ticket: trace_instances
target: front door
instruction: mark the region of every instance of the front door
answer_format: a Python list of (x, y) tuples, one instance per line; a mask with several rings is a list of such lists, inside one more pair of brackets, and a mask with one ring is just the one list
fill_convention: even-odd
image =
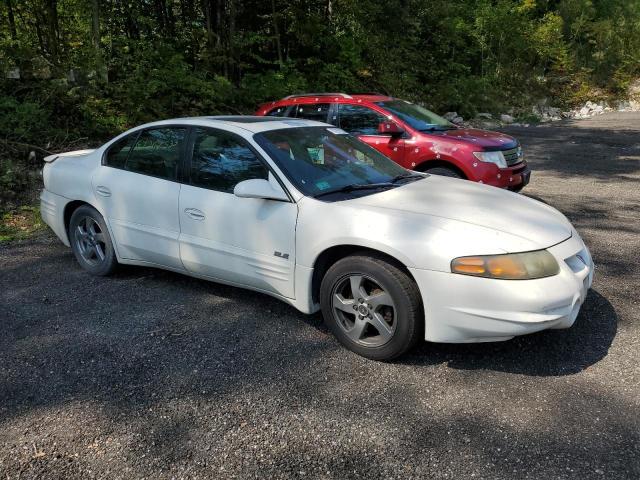
[(186, 134), (186, 127), (163, 127), (137, 132), (113, 144), (106, 152), (105, 163), (93, 177), (92, 184), (99, 209), (104, 213), (114, 235), (119, 255), (126, 259), (149, 262), (154, 264), (181, 269), (178, 239), (180, 231), (178, 209), (180, 184), (175, 181)]
[(259, 178), (277, 182), (266, 165), (240, 136), (221, 130), (204, 128), (195, 128), (192, 135), (192, 155), (187, 183), (182, 186), (179, 203), (181, 228), (180, 241), (180, 255), (185, 268), (194, 273), (279, 294), (290, 298), (294, 298), (295, 232), (298, 211), (296, 203), (271, 200), (236, 197), (233, 193), (235, 185), (244, 180)]
[(383, 154), (397, 163), (402, 165), (405, 155), (405, 140), (398, 136), (385, 135), (378, 133), (378, 125), (383, 122), (388, 122), (389, 119), (377, 112), (365, 106), (348, 104), (338, 104), (338, 119), (340, 128), (356, 136), (361, 140), (379, 151)]

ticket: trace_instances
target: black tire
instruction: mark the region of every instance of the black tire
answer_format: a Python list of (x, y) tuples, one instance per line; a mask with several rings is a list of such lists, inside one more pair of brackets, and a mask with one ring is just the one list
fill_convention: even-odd
[[(410, 349), (423, 338), (424, 324), (421, 296), (416, 284), (398, 265), (383, 256), (364, 252), (343, 258), (331, 266), (323, 277), (320, 289), (320, 303), (325, 322), (334, 335), (345, 347), (361, 356), (375, 360), (385, 361), (398, 357)], [(388, 294), (394, 307), (383, 305), (379, 307), (369, 304), (370, 299), (380, 298), (375, 295)], [(363, 298), (353, 294), (351, 287), (351, 279), (362, 277)], [(387, 326), (393, 332), (381, 336), (379, 328), (373, 324), (385, 320)], [(356, 308), (369, 307), (368, 316), (360, 315), (360, 310), (350, 311), (356, 304)], [(360, 325), (365, 324), (362, 337), (356, 333), (356, 324)], [(351, 296), (354, 302), (348, 307), (344, 305), (351, 300)], [(348, 282), (350, 287), (341, 287)], [(347, 288), (340, 293), (339, 288)], [(342, 305), (337, 309), (336, 304)]]
[(446, 167), (435, 167), (427, 170), (426, 169), (426, 173), (443, 176), (462, 179), (464, 178), (460, 173), (453, 169)]
[(93, 275), (104, 276), (113, 272), (118, 265), (112, 241), (104, 219), (98, 211), (89, 205), (83, 205), (76, 209), (72, 214), (69, 225), (69, 240), (75, 256), (79, 264), (87, 271)]

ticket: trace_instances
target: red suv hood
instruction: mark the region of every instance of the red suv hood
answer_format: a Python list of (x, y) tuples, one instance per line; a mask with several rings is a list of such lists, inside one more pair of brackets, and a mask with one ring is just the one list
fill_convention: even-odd
[(489, 149), (508, 149), (517, 147), (518, 143), (517, 140), (510, 136), (499, 132), (468, 128), (458, 128), (435, 133), (445, 138), (449, 138), (456, 141), (465, 141), (471, 144), (480, 146)]

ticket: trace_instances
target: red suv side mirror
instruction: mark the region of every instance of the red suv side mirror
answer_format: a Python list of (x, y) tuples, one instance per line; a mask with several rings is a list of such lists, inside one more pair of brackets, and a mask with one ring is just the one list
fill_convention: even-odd
[(378, 134), (389, 134), (393, 136), (397, 136), (401, 135), (405, 132), (396, 122), (389, 121), (379, 123), (378, 128)]

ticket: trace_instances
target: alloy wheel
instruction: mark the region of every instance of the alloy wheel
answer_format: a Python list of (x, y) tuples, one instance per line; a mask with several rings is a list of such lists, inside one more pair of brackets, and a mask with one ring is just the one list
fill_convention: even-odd
[(77, 249), (85, 262), (92, 266), (98, 265), (105, 260), (106, 244), (104, 234), (96, 220), (89, 216), (85, 216), (79, 222), (74, 232), (74, 237)]
[(376, 347), (384, 345), (393, 337), (397, 322), (397, 310), (390, 294), (382, 288), (380, 284), (370, 277), (363, 275), (354, 274), (346, 277), (337, 282), (332, 293), (332, 307), (339, 326), (354, 343), (369, 347)]

